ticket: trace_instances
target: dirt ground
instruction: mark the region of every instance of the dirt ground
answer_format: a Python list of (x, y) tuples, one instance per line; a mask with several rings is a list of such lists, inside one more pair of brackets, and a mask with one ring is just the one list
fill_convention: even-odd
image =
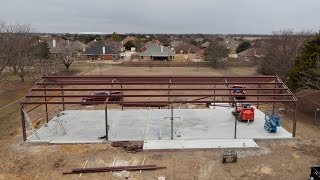
[[(57, 145), (45, 145), (29, 144), (22, 142), (21, 127), (19, 123), (19, 117), (13, 120), (11, 128), (2, 130), (0, 140), (0, 154), (1, 158), (0, 173), (0, 179), (111, 179), (142, 179), (149, 180), (156, 179), (161, 176), (166, 177), (166, 180), (201, 180), (224, 179), (308, 179), (310, 171), (310, 167), (320, 163), (320, 129), (314, 126), (310, 117), (298, 112), (297, 137), (293, 140), (279, 140), (257, 141), (257, 143), (260, 147), (256, 149), (237, 149), (239, 160), (235, 163), (223, 164), (219, 161), (223, 150), (190, 150), (168, 151), (146, 151), (133, 154), (127, 153), (121, 149), (112, 147), (108, 144)], [(146, 74), (197, 75), (256, 75), (255, 68), (229, 68), (226, 70), (219, 70), (208, 68), (187, 68), (178, 67), (166, 68), (158, 68), (154, 67), (151, 71), (148, 67), (126, 67), (105, 65), (101, 68), (97, 68), (87, 74), (93, 75), (96, 74), (129, 74), (142, 75)], [(116, 165), (141, 165), (145, 157), (145, 164), (155, 164), (159, 166), (166, 166), (166, 169), (153, 171), (106, 173), (82, 174), (82, 176), (76, 175), (62, 175), (62, 172), (68, 171), (73, 168), (81, 168), (88, 160), (87, 167), (98, 167), (115, 164)], [(293, 112), (289, 109), (288, 113), (282, 113), (282, 126), (291, 133)], [(30, 84), (25, 86), (30, 89)], [(6, 98), (1, 93), (1, 98)], [(266, 110), (269, 106), (263, 106)]]

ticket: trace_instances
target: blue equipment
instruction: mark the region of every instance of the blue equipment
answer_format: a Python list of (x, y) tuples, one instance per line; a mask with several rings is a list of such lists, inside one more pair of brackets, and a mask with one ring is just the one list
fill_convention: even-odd
[(279, 114), (275, 114), (269, 113), (269, 114), (268, 116), (266, 112), (265, 115), (265, 121), (264, 128), (270, 133), (276, 133), (277, 131), (277, 127), (280, 127), (280, 116)]

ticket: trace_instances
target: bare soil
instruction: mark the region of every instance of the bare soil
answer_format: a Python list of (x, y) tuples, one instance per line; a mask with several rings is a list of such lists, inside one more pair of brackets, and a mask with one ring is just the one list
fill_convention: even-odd
[[(308, 123), (313, 119), (298, 112), (297, 137), (293, 140), (280, 141), (278, 140), (258, 141), (259, 149), (236, 149), (240, 159), (235, 163), (223, 164), (219, 161), (223, 150), (190, 150), (168, 151), (147, 151), (130, 154), (119, 148), (114, 148), (107, 144), (56, 145), (49, 145), (29, 144), (22, 142), (21, 129), (19, 122), (19, 117), (13, 118), (11, 122), (4, 121), (10, 124), (11, 128), (7, 129), (2, 129), (0, 140), (0, 155), (1, 159), (0, 172), (0, 179), (111, 179), (141, 179), (150, 180), (162, 176), (169, 180), (185, 180), (240, 179), (307, 179), (310, 172), (310, 167), (320, 163), (320, 130), (312, 123)], [(219, 70), (208, 68), (199, 68), (198, 72), (195, 68), (184, 68), (180, 67), (170, 68), (150, 68), (141, 68), (104, 65), (102, 70), (102, 74), (159, 74), (216, 75), (256, 75), (255, 68), (229, 68), (226, 70)], [(166, 166), (166, 169), (152, 171), (132, 172), (81, 174), (83, 176), (75, 175), (62, 175), (62, 172), (68, 171), (73, 168), (81, 168), (88, 159), (87, 167), (97, 167), (114, 165), (141, 165), (145, 157), (146, 159), (145, 164), (155, 164), (159, 166)], [(287, 113), (282, 113), (282, 125), (286, 130), (291, 131), (293, 113), (290, 108)], [(86, 74), (100, 74), (100, 69), (97, 68)], [(261, 108), (268, 109), (271, 107), (264, 104)], [(29, 89), (31, 86), (26, 84), (24, 88)], [(1, 98), (8, 98), (0, 93)], [(18, 111), (12, 114), (19, 115)]]

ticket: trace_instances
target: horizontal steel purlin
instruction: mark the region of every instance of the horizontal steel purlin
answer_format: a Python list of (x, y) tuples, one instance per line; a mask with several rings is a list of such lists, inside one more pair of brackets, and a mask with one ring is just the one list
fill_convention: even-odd
[[(293, 94), (277, 76), (231, 76), (227, 77), (223, 76), (166, 76), (162, 75), (158, 76), (126, 75), (108, 75), (106, 76), (48, 76), (44, 77), (39, 81), (36, 84), (26, 96), (22, 104), (85, 104), (89, 102), (86, 102), (67, 101), (70, 98), (99, 98), (122, 97), (142, 98), (146, 97), (150, 98), (163, 97), (202, 97), (206, 98), (211, 97), (274, 97), (273, 100), (236, 100), (237, 102), (293, 102), (297, 101)], [(37, 91), (41, 93), (45, 91), (48, 92), (61, 91), (65, 92), (88, 91), (120, 91), (122, 94), (101, 95), (79, 94), (68, 95), (42, 94), (37, 94)], [(168, 101), (159, 101), (159, 99), (152, 99), (147, 102), (127, 101), (124, 98), (123, 101), (115, 102), (90, 101), (91, 104), (113, 104), (136, 103), (168, 103)], [(220, 102), (233, 103), (235, 100), (203, 101), (194, 100), (190, 101), (176, 99), (169, 102), (172, 103), (201, 103)], [(65, 102), (43, 102), (34, 98), (66, 98)], [(232, 93), (236, 90), (253, 91), (258, 91), (258, 93), (250, 93), (242, 94)], [(164, 92), (176, 92), (173, 94), (152, 94), (151, 91)], [(247, 85), (250, 87), (234, 88), (229, 86), (232, 85)], [(110, 85), (109, 87), (105, 88), (98, 87), (97, 85)], [(208, 91), (211, 93), (202, 94), (197, 91)], [(52, 85), (51, 88), (40, 88), (47, 85)], [(163, 85), (167, 87), (157, 88), (158, 85)], [(265, 93), (268, 91), (273, 91), (273, 94)], [(186, 85), (191, 86), (188, 88), (180, 85)], [(217, 94), (212, 91), (218, 91), (221, 92)], [(205, 85), (211, 87), (202, 88)], [(221, 88), (221, 86), (228, 86), (225, 88)], [(76, 87), (71, 85), (80, 85)], [(281, 97), (288, 97), (285, 99), (279, 97)], [(53, 88), (56, 84), (57, 88)], [(137, 85), (134, 87), (130, 86), (132, 85)], [(149, 95), (146, 91), (150, 91)], [(185, 92), (182, 94), (178, 94), (181, 92)], [(264, 85), (263, 88), (259, 85)], [(251, 86), (260, 86), (258, 87), (253, 87)], [(61, 89), (64, 85), (65, 88)]]
[[(219, 91), (238, 90), (246, 90), (244, 91), (251, 90), (282, 90), (286, 91), (289, 89), (287, 88), (209, 88), (175, 88), (171, 87), (173, 88), (111, 88), (113, 89), (109, 88), (65, 88), (62, 90), (67, 91), (112, 91), (215, 91)], [(35, 89), (31, 89), (31, 91), (61, 91), (61, 89), (55, 88), (45, 88), (47, 89), (41, 88), (33, 88)]]
[(78, 101), (74, 101), (54, 102), (43, 101), (29, 102), (21, 102), (21, 104), (116, 104), (125, 105), (126, 103), (130, 104), (131, 103), (141, 104), (156, 103), (178, 103), (182, 104), (193, 103), (237, 103), (254, 103), (261, 102), (265, 103), (280, 102), (287, 102), (287, 103), (291, 102), (295, 102), (295, 100), (235, 100), (237, 101), (231, 100), (220, 100), (200, 101), (182, 101), (180, 100), (176, 101), (172, 100), (174, 101), (90, 101), (86, 102)]
[(259, 96), (263, 97), (264, 96), (268, 97), (281, 96), (293, 96), (289, 94), (214, 94), (176, 94), (178, 95), (170, 94), (133, 94), (127, 95), (129, 94), (120, 95), (122, 94), (116, 95), (117, 94), (107, 95), (88, 95), (84, 94), (82, 95), (37, 95), (28, 95), (25, 97), (30, 98), (42, 98), (46, 97), (51, 98), (59, 98), (64, 97), (68, 98), (79, 97), (89, 97), (96, 98), (115, 97), (200, 97), (204, 96), (221, 97), (244, 97), (255, 96), (253, 97)]
[(252, 79), (256, 78), (263, 79), (268, 79), (272, 78), (277, 80), (278, 76), (271, 75), (257, 76), (206, 76), (196, 75), (192, 76), (188, 75), (80, 75), (78, 76), (44, 76), (41, 78), (46, 79), (72, 79), (87, 78), (92, 79), (96, 78), (101, 79), (105, 78), (116, 79), (127, 78), (131, 79), (140, 78), (148, 78), (150, 79), (155, 78), (153, 79), (165, 78), (169, 79), (176, 78), (206, 78), (221, 79), (219, 78), (225, 79), (229, 79), (234, 78), (238, 79), (245, 78)]
[(38, 85), (195, 85), (230, 85), (234, 84), (241, 85), (281, 85), (284, 83), (278, 82), (226, 82), (228, 83), (224, 82), (142, 82), (144, 81), (138, 82), (119, 82), (113, 83), (115, 82), (97, 81), (94, 82), (90, 81), (72, 81), (70, 82), (46, 82), (36, 84)]

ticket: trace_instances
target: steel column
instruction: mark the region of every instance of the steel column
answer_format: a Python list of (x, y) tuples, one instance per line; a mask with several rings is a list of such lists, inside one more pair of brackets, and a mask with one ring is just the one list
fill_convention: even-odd
[(297, 119), (296, 121), (297, 113), (297, 103), (293, 103), (295, 104), (294, 111), (293, 127), (292, 133), (292, 137), (295, 137), (296, 135), (296, 125)]
[[(45, 104), (46, 118), (46, 122), (48, 123), (49, 122), (48, 111), (48, 104)], [(44, 91), (45, 97), (46, 95), (46, 90), (45, 89)], [(47, 97), (46, 96), (45, 99), (45, 103), (47, 101)], [(46, 88), (45, 84), (44, 86), (44, 89)]]
[[(272, 105), (272, 114), (274, 117), (275, 109), (275, 102), (273, 102)], [(275, 101), (275, 96), (273, 96), (273, 100)], [(276, 92), (276, 91), (275, 89), (273, 94), (277, 93)], [(275, 87), (273, 88), (276, 88), (276, 84)]]
[[(64, 93), (63, 86), (61, 86), (61, 91), (62, 97), (62, 101), (63, 103), (64, 101)], [(65, 111), (65, 104), (64, 103), (62, 104), (63, 108), (63, 111)]]
[[(173, 114), (173, 102), (172, 104), (173, 100), (172, 102), (172, 97), (169, 97), (168, 96), (168, 100), (170, 98), (171, 104), (171, 115), (170, 119), (171, 123), (171, 138), (173, 141), (173, 123), (174, 119)], [(172, 81), (170, 78), (170, 82), (169, 89), (170, 89), (171, 89), (171, 85)], [(172, 96), (172, 91), (170, 90), (170, 96), (171, 94)]]
[[(257, 97), (257, 109), (259, 109), (259, 101), (260, 97), (258, 95)], [(262, 86), (258, 85), (258, 89), (260, 89), (260, 87)], [(258, 90), (257, 94), (259, 94), (261, 92)]]
[(237, 139), (237, 103), (235, 100), (235, 126), (234, 135), (234, 139)]
[(105, 138), (106, 136), (106, 141), (108, 141), (109, 140), (108, 135), (109, 128), (108, 121), (108, 110), (107, 112), (108, 108), (106, 103), (105, 108), (105, 128), (106, 134)]
[[(216, 102), (215, 104), (216, 97), (215, 94), (216, 90), (214, 90), (214, 109), (215, 109)], [(214, 89), (215, 89), (216, 85), (214, 85)]]
[(170, 116), (171, 124), (171, 139), (173, 139), (173, 123), (174, 119), (173, 114), (173, 105), (171, 102), (171, 118)]
[(23, 111), (23, 107), (22, 105), (20, 109), (21, 115), (22, 129), (23, 136), (23, 140), (26, 141), (27, 139), (26, 131), (25, 116)]

